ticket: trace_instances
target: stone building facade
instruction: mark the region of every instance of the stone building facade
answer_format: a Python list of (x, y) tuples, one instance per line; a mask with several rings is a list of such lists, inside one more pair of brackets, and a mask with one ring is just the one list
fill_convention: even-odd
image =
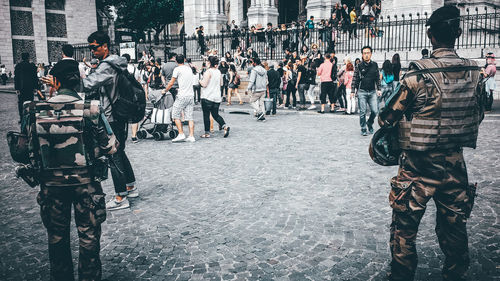
[[(185, 29), (188, 35), (192, 34), (197, 26), (203, 25), (207, 34), (211, 34), (219, 32), (226, 23), (230, 23), (234, 20), (236, 25), (241, 26), (251, 26), (259, 23), (265, 26), (269, 21), (275, 25), (279, 23), (288, 23), (298, 20), (304, 20), (314, 15), (316, 20), (329, 18), (331, 13), (332, 8), (335, 3), (347, 4), (349, 7), (360, 6), (363, 0), (184, 0), (184, 7)], [(381, 4), (382, 8), (382, 15), (383, 17), (413, 13), (415, 15), (418, 13), (422, 15), (426, 12), (430, 15), (432, 11), (446, 3), (452, 3), (464, 5), (480, 6), (480, 11), (483, 10), (481, 6), (500, 6), (500, 0), (491, 0), (487, 1), (475, 0), (415, 0), (411, 1), (401, 0), (382, 0)]]
[(72, 44), (86, 42), (87, 36), (97, 28), (95, 0), (0, 0), (0, 46), (0, 63), (6, 65), (7, 69), (13, 70), (15, 64), (20, 61), (21, 53), (26, 52), (30, 53), (30, 60), (39, 63), (57, 62), (61, 57), (61, 46), (65, 43)]

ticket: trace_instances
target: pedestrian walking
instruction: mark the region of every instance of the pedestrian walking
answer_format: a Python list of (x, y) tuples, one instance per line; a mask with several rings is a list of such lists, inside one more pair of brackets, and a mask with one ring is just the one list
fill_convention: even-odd
[[(358, 98), (361, 133), (363, 136), (367, 136), (367, 127), (369, 134), (373, 133), (373, 125), (375, 118), (378, 113), (377, 96), (381, 96), (380, 85), (380, 76), (377, 63), (371, 60), (372, 53), (372, 49), (369, 45), (362, 48), (362, 62), (356, 67), (352, 84), (352, 92), (354, 92)], [(370, 116), (367, 122), (366, 120), (366, 111), (368, 106), (370, 109)]]
[(332, 72), (336, 66), (332, 62), (332, 58), (330, 53), (325, 54), (325, 59), (318, 69), (317, 74), (320, 78), (320, 83), (321, 81), (320, 88), (320, 95), (321, 109), (317, 112), (323, 114), (325, 111), (325, 106), (327, 102), (326, 98), (328, 97), (329, 101), (330, 101), (331, 111), (334, 111), (335, 102), (334, 98), (336, 87), (333, 81), (332, 76)]
[(354, 68), (352, 63), (348, 62), (346, 66), (346, 70), (344, 76), (344, 83), (346, 91), (347, 106), (346, 110), (346, 114), (351, 115), (349, 114), (354, 114), (356, 110), (356, 99), (355, 95), (352, 91), (351, 86), (352, 88), (352, 84), (354, 72)]
[(34, 91), (38, 86), (37, 70), (34, 63), (29, 62), (29, 53), (22, 53), (21, 56), (22, 61), (15, 66), (14, 75), (15, 88), (18, 99), (18, 103), (19, 123), (21, 123), (23, 114), (23, 103), (27, 101), (34, 101)]
[(315, 102), (316, 97), (315, 90), (317, 85), (316, 81), (317, 73), (316, 69), (318, 61), (312, 62), (306, 72), (307, 76), (306, 82), (307, 86), (306, 85), (307, 91), (307, 95), (311, 104), (311, 106), (307, 109), (312, 110), (316, 109)]
[(496, 80), (495, 82), (496, 68), (495, 55), (491, 52), (489, 52), (486, 56), (486, 64), (483, 71), (482, 72), (483, 79), (485, 79), (485, 85), (486, 99), (485, 110), (487, 111), (491, 111), (493, 103), (494, 98), (493, 97), (493, 93), (496, 88)]
[[(101, 172), (106, 163), (101, 161), (101, 156), (109, 156), (117, 151), (116, 137), (106, 127), (107, 119), (99, 112), (100, 101), (85, 102), (75, 90), (80, 83), (79, 71), (69, 59), (62, 59), (54, 68), (51, 76), (44, 77), (43, 80), (57, 89), (56, 95), (45, 102), (26, 107), (25, 116), (28, 121), (24, 129), (30, 143), (37, 143), (41, 146), (30, 146), (30, 153), (41, 156), (36, 163), (40, 170), (37, 174), (40, 187), (37, 199), (43, 224), (47, 230), (50, 267), (50, 280), (59, 281), (74, 280), (73, 261), (70, 245), (71, 210), (73, 205), (75, 221), (79, 239), (78, 280), (101, 280), (102, 271), (100, 253), (101, 224), (106, 220), (106, 206), (105, 197), (100, 181), (108, 175)], [(67, 56), (68, 47), (63, 47)], [(58, 129), (45, 130), (41, 127)], [(58, 113), (58, 118), (52, 118)]]
[[(168, 85), (172, 79), (172, 77), (174, 70), (178, 65), (176, 61), (176, 54), (174, 53), (169, 53), (168, 57), (169, 61), (162, 66), (161, 69), (161, 73), (162, 81), (164, 85)], [(179, 86), (177, 82), (173, 84), (173, 85), (169, 91), (174, 99), (175, 100), (177, 96)]]
[(305, 94), (308, 89), (309, 85), (307, 82), (308, 80), (306, 67), (302, 64), (302, 60), (298, 60), (296, 61), (297, 69), (297, 82), (296, 87), (298, 91), (299, 94), (300, 104), (299, 110), (306, 110), (306, 105), (305, 107), (306, 101)]
[(217, 57), (213, 56), (209, 58), (210, 68), (203, 74), (203, 79), (199, 82), (202, 88), (201, 91), (201, 103), (203, 114), (204, 126), (205, 132), (200, 138), (210, 138), (210, 115), (219, 125), (219, 130), (224, 130), (224, 138), (228, 137), (230, 129), (230, 127), (226, 125), (225, 120), (220, 116), (219, 111), (220, 104), (222, 100), (220, 90), (221, 92), (221, 85), (223, 84), (222, 75), (218, 67), (219, 62)]
[(112, 155), (111, 159), (113, 163), (110, 167), (112, 177), (115, 191), (115, 196), (106, 204), (106, 208), (111, 211), (122, 209), (131, 207), (128, 198), (135, 198), (139, 196), (139, 192), (135, 184), (136, 180), (132, 166), (125, 152), (125, 146), (128, 133), (128, 122), (114, 117), (113, 101), (117, 98), (116, 84), (118, 72), (127, 71), (127, 63), (126, 58), (110, 54), (110, 39), (108, 35), (101, 31), (96, 31), (90, 35), (87, 39), (90, 48), (94, 56), (99, 59), (99, 64), (93, 73), (82, 79), (83, 90), (87, 96), (97, 91), (101, 106), (120, 145), (119, 146), (117, 152)]
[(394, 81), (393, 66), (389, 60), (385, 60), (383, 64), (382, 69), (380, 72), (380, 77), (382, 93), (378, 98), (378, 104), (382, 107), (383, 107), (385, 103), (392, 93), (394, 89)]
[(8, 77), (6, 67), (3, 63), (0, 67), (0, 78), (2, 81), (2, 85), (6, 85), (6, 83), (8, 79)]
[[(290, 109), (295, 109), (296, 107), (297, 99), (296, 97), (298, 76), (297, 75), (297, 67), (295, 63), (293, 63), (297, 61), (296, 59), (294, 62), (289, 62), (287, 68), (287, 74), (286, 74), (288, 82), (287, 81), (286, 94), (286, 100), (285, 107), (289, 108)], [(290, 98), (292, 98), (292, 103), (290, 103)]]
[[(184, 141), (189, 142), (195, 142), (194, 131), (194, 121), (193, 117), (194, 103), (193, 78), (192, 69), (187, 65), (185, 65), (185, 59), (183, 55), (176, 55), (176, 61), (178, 65), (173, 72), (172, 77), (165, 90), (162, 91), (163, 95), (171, 89), (177, 81), (179, 86), (178, 95), (173, 105), (172, 112), (172, 116), (179, 132), (178, 136), (171, 142), (180, 142)], [(188, 121), (189, 131), (189, 136), (186, 137), (183, 130), (183, 125), (181, 121), (181, 112), (184, 111), (184, 119)]]
[(268, 112), (267, 110), (266, 115), (273, 114), (271, 115), (276, 115), (276, 111), (278, 99), (279, 99), (280, 91), (281, 78), (280, 75), (276, 69), (275, 71), (275, 64), (271, 63), (267, 72), (268, 80), (268, 86), (267, 97), (272, 99), (273, 101), (272, 107)]
[[(454, 6), (444, 6), (433, 12), (425, 25), (429, 27), (427, 33), (433, 48), (430, 59), (424, 59), (411, 63), (397, 96), (381, 114), (378, 121), (381, 126), (399, 126), (399, 145), (402, 150), (399, 160), (398, 175), (392, 178), (389, 200), (392, 211), (392, 221), (390, 229), (390, 248), (392, 256), (389, 279), (410, 281), (414, 279), (417, 263), (416, 240), (418, 236), (418, 228), (430, 198), (434, 199), (436, 206), (436, 232), (440, 247), (444, 254), (442, 277), (444, 281), (457, 281), (468, 280), (467, 273), (469, 266), (468, 236), (466, 224), (472, 210), (475, 194), (475, 186), (469, 183), (462, 147), (476, 148), (479, 124), (484, 116), (482, 104), (478, 102), (479, 90), (479, 69), (476, 62), (458, 56), (454, 48), (455, 44), (461, 33), (460, 22), (460, 10)], [(427, 72), (428, 68), (438, 72)]]
[(261, 62), (259, 58), (255, 58), (251, 60), (253, 67), (250, 76), (247, 91), (251, 92), (250, 104), (251, 104), (257, 117), (257, 121), (265, 121), (264, 104), (264, 100), (267, 89), (268, 82), (267, 71), (262, 67)]
[(230, 81), (228, 85), (229, 90), (228, 91), (228, 105), (231, 105), (231, 100), (233, 92), (237, 95), (239, 102), (240, 106), (243, 102), (241, 98), (241, 96), (238, 91), (238, 89), (241, 83), (241, 78), (236, 69), (235, 65), (231, 63), (229, 70), (229, 81)]

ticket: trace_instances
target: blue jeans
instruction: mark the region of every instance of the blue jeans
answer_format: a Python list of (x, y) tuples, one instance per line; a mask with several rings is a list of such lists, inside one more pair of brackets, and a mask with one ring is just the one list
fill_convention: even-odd
[[(366, 131), (366, 125), (372, 126), (375, 118), (378, 113), (378, 102), (377, 95), (375, 90), (371, 91), (367, 91), (360, 89), (358, 91), (358, 95), (359, 111), (361, 131), (364, 132)], [(370, 108), (371, 113), (367, 123), (366, 120), (366, 116), (367, 104)]]
[[(280, 92), (280, 90), (278, 89), (269, 89), (269, 98), (272, 98), (273, 100), (273, 105), (271, 110), (273, 115), (276, 114), (276, 109), (278, 96)], [(266, 113), (268, 116), (271, 112), (267, 111)]]

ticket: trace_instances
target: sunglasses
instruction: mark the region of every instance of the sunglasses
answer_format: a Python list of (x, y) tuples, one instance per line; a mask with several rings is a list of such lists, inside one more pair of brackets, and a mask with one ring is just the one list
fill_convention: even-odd
[(88, 48), (92, 51), (96, 51), (99, 47), (103, 46), (100, 44), (98, 45), (88, 45)]

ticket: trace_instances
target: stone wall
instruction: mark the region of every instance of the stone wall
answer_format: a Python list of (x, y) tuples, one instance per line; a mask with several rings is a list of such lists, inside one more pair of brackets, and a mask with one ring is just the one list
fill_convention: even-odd
[(97, 22), (95, 0), (0, 0), (0, 46), (0, 64), (5, 64), (8, 71), (13, 71), (15, 64), (20, 61), (21, 52), (30, 52), (30, 61), (41, 63), (57, 62), (61, 57), (61, 46), (65, 43), (85, 43), (89, 34), (97, 30)]
[(97, 18), (96, 13), (95, 0), (87, 0), (83, 1), (79, 0), (67, 0), (65, 7), (66, 17), (67, 39), (69, 44), (86, 43), (87, 41), (87, 37), (93, 32), (97, 31)]

